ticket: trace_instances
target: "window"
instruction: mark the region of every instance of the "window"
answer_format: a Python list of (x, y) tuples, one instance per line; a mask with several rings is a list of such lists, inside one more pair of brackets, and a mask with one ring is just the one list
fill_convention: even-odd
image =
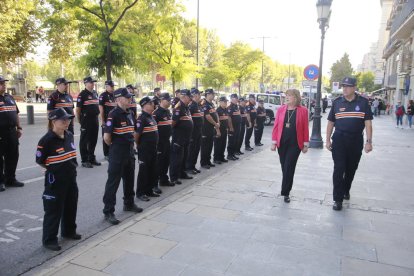
[(257, 97), (257, 101), (262, 100), (265, 102), (263, 103), (268, 103), (268, 95), (258, 95)]
[(280, 98), (279, 96), (270, 96), (269, 100), (269, 104), (280, 105), (281, 105)]

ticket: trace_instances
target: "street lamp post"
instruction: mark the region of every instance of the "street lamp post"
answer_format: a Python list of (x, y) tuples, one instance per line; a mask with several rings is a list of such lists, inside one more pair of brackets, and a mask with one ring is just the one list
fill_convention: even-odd
[(321, 45), (320, 49), (319, 70), (319, 75), (317, 84), (317, 88), (315, 109), (315, 113), (313, 117), (313, 121), (312, 134), (310, 140), (309, 146), (312, 148), (323, 148), (323, 142), (321, 134), (321, 106), (320, 104), (321, 100), (322, 74), (323, 53), (324, 45), (325, 33), (329, 25), (328, 25), (331, 12), (331, 8), (332, 0), (318, 0), (317, 5), (318, 19), (319, 27), (321, 31)]
[(199, 84), (198, 72), (199, 68), (199, 0), (197, 0), (197, 29), (196, 40), (197, 38), (196, 45), (196, 62), (197, 66), (196, 79), (196, 85), (195, 85), (198, 90)]

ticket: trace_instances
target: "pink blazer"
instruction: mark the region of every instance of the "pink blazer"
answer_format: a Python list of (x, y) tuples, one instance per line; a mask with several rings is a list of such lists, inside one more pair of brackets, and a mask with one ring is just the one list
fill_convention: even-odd
[[(309, 129), (308, 112), (307, 108), (298, 105), (297, 109), (296, 119), (296, 123), (297, 139), (299, 148), (303, 150), (304, 144), (308, 145), (309, 141)], [(280, 147), (280, 142), (284, 125), (284, 120), (287, 109), (287, 105), (283, 105), (278, 109), (275, 117), (274, 126), (272, 133), (272, 142), (277, 144), (277, 147)]]

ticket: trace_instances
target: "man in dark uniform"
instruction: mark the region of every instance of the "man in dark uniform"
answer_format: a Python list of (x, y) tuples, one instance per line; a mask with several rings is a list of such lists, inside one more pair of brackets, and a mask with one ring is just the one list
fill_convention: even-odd
[[(67, 92), (68, 83), (69, 84), (73, 82), (69, 81), (68, 81), (64, 78), (59, 78), (55, 81), (56, 87), (57, 85), (57, 90), (50, 95), (47, 101), (47, 112), (50, 113), (51, 111), (61, 107), (64, 108), (67, 113), (71, 115), (74, 115), (74, 105), (72, 96)], [(68, 131), (70, 131), (73, 135), (74, 131), (74, 122), (72, 119), (68, 129)]]
[(264, 128), (264, 124), (266, 119), (266, 111), (264, 107), (264, 102), (263, 100), (259, 100), (258, 103), (259, 103), (257, 109), (256, 125), (254, 129), (254, 132), (255, 146), (263, 146), (263, 144), (261, 142), (262, 137)]
[(246, 101), (244, 98), (240, 98), (239, 101), (239, 106), (241, 118), (240, 133), (238, 141), (238, 145), (237, 150), (235, 154), (238, 155), (242, 155), (245, 153), (241, 152), (241, 148), (243, 144), (245, 135), (246, 127), (247, 125), (248, 127), (247, 114), (245, 109), (246, 105)]
[(196, 168), (196, 164), (198, 159), (199, 154), (201, 145), (202, 130), (203, 122), (203, 113), (201, 112), (201, 108), (200, 104), (201, 96), (200, 91), (196, 88), (192, 88), (191, 91), (192, 98), (190, 103), (189, 108), (193, 122), (193, 129), (189, 146), (188, 153), (188, 157), (186, 161), (186, 171), (191, 172), (189, 173), (196, 174), (202, 172)]
[(228, 155), (227, 158), (229, 160), (234, 160), (232, 161), (239, 159), (236, 155), (238, 153), (239, 149), (239, 144), (241, 127), (242, 119), (238, 102), (238, 96), (237, 94), (233, 94), (229, 97), (231, 98), (231, 102), (228, 108), (228, 112), (229, 118), (233, 127), (233, 131), (228, 134), (229, 138), (227, 150)]
[(205, 92), (205, 99), (201, 102), (202, 107), (202, 111), (204, 114), (204, 119), (202, 131), (201, 155), (200, 162), (202, 168), (209, 169), (216, 166), (211, 162), (211, 153), (213, 148), (214, 140), (214, 136), (220, 136), (220, 125), (218, 116), (213, 102), (215, 95), (214, 89), (206, 89)]
[(132, 96), (125, 88), (118, 88), (113, 94), (115, 100), (117, 105), (108, 115), (104, 132), (104, 140), (109, 147), (109, 154), (108, 177), (105, 188), (105, 192), (103, 198), (104, 207), (103, 212), (105, 216), (105, 220), (114, 225), (118, 224), (119, 220), (114, 215), (116, 200), (116, 195), (121, 179), (123, 180), (124, 202), (124, 206), (123, 210), (137, 213), (142, 212), (142, 208), (139, 208), (134, 202), (134, 193), (135, 161), (133, 148), (134, 144), (134, 139), (135, 119), (131, 111), (128, 109)]
[(326, 95), (322, 100), (322, 105), (323, 113), (326, 113), (326, 110), (328, 106), (328, 99)]
[(132, 84), (128, 84), (126, 87), (128, 91), (132, 96), (131, 99), (131, 103), (129, 105), (128, 109), (132, 111), (135, 119), (137, 118), (137, 104), (135, 98), (135, 92), (136, 86), (135, 88)]
[(154, 108), (155, 110), (159, 107), (161, 99), (160, 100), (161, 94), (161, 89), (157, 87), (158, 88), (154, 88), (154, 96), (152, 100), (153, 100), (154, 104)]
[(245, 109), (246, 110), (248, 125), (246, 132), (245, 139), (245, 150), (250, 151), (254, 150), (253, 149), (250, 145), (250, 139), (253, 133), (254, 127), (256, 127), (256, 121), (257, 113), (255, 105), (256, 103), (254, 94), (250, 94), (248, 102)]
[[(171, 145), (170, 141), (172, 130), (172, 116), (169, 109), (171, 100), (169, 93), (162, 93), (160, 96), (160, 104), (158, 108), (153, 112), (153, 117), (157, 123), (158, 127), (159, 138), (157, 148), (157, 160), (159, 176), (159, 186), (174, 186), (175, 184), (170, 182), (167, 174), (170, 163), (170, 157)], [(157, 191), (155, 188), (154, 192), (159, 192), (162, 190)]]
[(94, 153), (97, 142), (99, 129), (99, 121), (98, 117), (99, 113), (99, 103), (98, 96), (94, 88), (96, 80), (94, 80), (90, 77), (84, 78), (85, 89), (78, 95), (77, 102), (76, 113), (78, 121), (81, 125), (80, 146), (79, 145), (80, 150), (82, 166), (86, 168), (92, 168), (94, 165), (99, 166), (102, 164), (97, 161)]
[(219, 106), (216, 111), (219, 118), (220, 126), (220, 136), (215, 137), (214, 142), (214, 163), (217, 164), (227, 163), (229, 161), (225, 158), (224, 154), (226, 146), (228, 130), (232, 133), (234, 130), (228, 115), (227, 104), (228, 100), (225, 96), (219, 98)]
[(0, 192), (5, 191), (5, 186), (12, 187), (23, 187), (24, 183), (16, 180), (15, 175), (16, 170), (19, 157), (19, 139), (22, 134), (22, 130), (18, 114), (19, 114), (19, 110), (14, 99), (10, 94), (6, 93), (6, 82), (9, 81), (2, 76), (0, 76)]
[[(118, 105), (115, 101), (114, 94), (113, 95), (115, 83), (111, 80), (107, 80), (106, 82), (105, 80), (105, 92), (102, 93), (99, 97), (99, 108), (101, 121), (102, 133), (102, 138), (104, 135), (104, 133), (108, 116), (111, 110), (112, 110)], [(103, 141), (103, 149), (104, 157), (107, 161), (109, 158), (109, 145), (104, 142), (106, 141)]]
[(157, 123), (153, 117), (152, 114), (154, 110), (154, 104), (149, 97), (143, 97), (139, 103), (142, 109), (142, 113), (137, 120), (135, 133), (136, 131), (135, 139), (138, 149), (138, 156), (139, 170), (137, 180), (136, 197), (143, 201), (150, 201), (149, 197), (159, 197), (159, 194), (153, 192), (153, 188), (157, 186), (158, 182), (157, 157), (158, 131)]
[(174, 107), (180, 100), (180, 95), (181, 91), (182, 90), (178, 89), (174, 92), (174, 97), (172, 101), (171, 102), (172, 107)]
[[(352, 77), (345, 77), (341, 84), (343, 88), (343, 96), (338, 98), (333, 102), (332, 107), (328, 116), (328, 122), (326, 136), (326, 148), (331, 151), (334, 163), (333, 182), (333, 198), (334, 202), (333, 209), (338, 211), (342, 209), (342, 203), (344, 199), (349, 201), (351, 185), (361, 157), (364, 146), (363, 130), (366, 129), (365, 153), (372, 151), (372, 123), (373, 115), (367, 99), (355, 93), (356, 87), (356, 79)], [(334, 127), (336, 131), (332, 134)]]
[(191, 101), (191, 94), (190, 90), (186, 89), (182, 89), (180, 93), (180, 101), (173, 107), (172, 124), (173, 129), (172, 132), (171, 150), (170, 173), (170, 179), (172, 183), (177, 184), (182, 184), (178, 179), (193, 179), (185, 171), (185, 165), (188, 155), (188, 148), (190, 141), (193, 128), (193, 123), (192, 119), (191, 114), (188, 107)]

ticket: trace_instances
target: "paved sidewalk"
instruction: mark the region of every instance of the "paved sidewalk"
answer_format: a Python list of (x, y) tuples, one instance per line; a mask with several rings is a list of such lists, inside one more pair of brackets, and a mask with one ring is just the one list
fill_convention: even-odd
[(116, 227), (111, 228), (91, 238), (59, 257), (28, 273), (38, 275), (197, 275), (410, 275), (414, 275), (414, 184), (412, 176), (414, 130), (395, 129), (390, 117), (384, 116), (374, 121), (374, 152), (363, 155), (351, 192), (351, 199), (340, 213), (333, 211), (331, 177), (333, 165), (330, 153), (325, 150), (313, 150), (299, 158), (290, 204), (285, 204), (280, 196), (281, 173), (277, 154), (267, 148), (238, 162), (232, 162), (224, 172), (203, 180), (177, 194), (170, 196), (151, 208)]

